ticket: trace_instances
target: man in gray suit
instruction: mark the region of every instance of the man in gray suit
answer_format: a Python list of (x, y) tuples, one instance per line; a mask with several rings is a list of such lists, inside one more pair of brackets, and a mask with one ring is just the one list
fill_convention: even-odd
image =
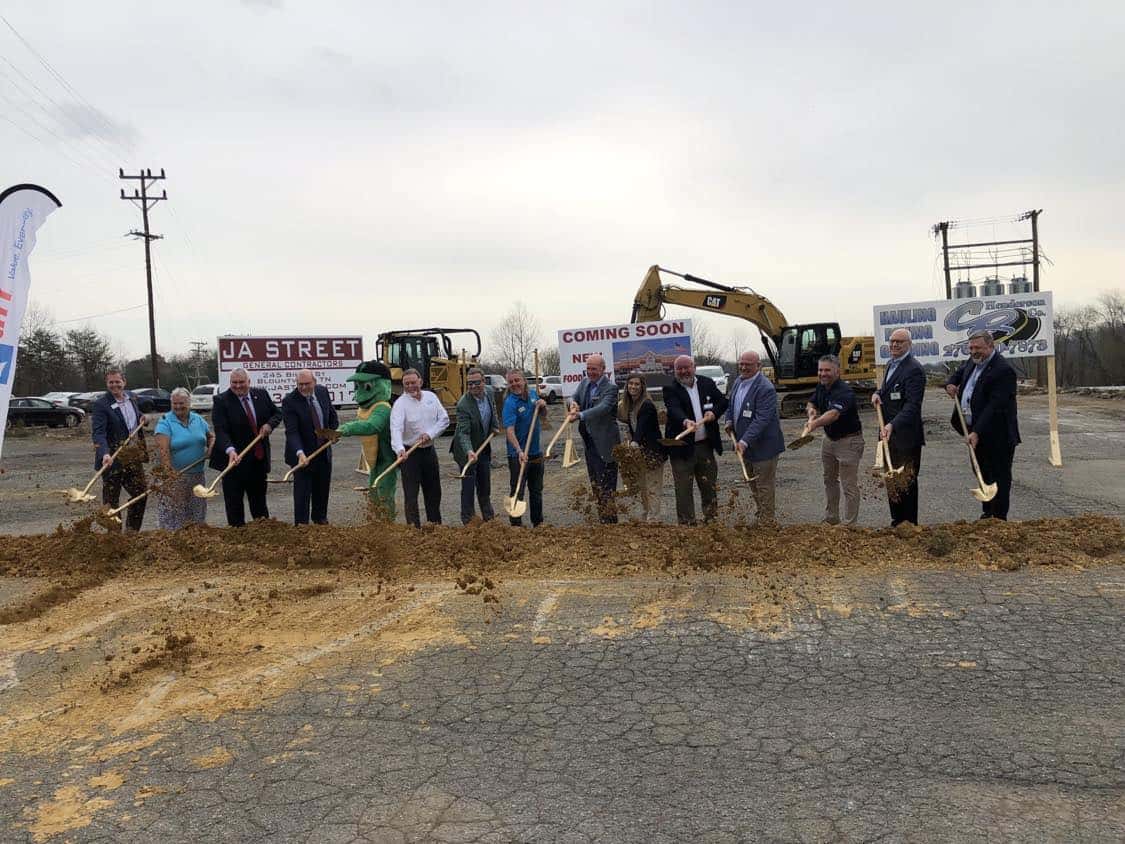
[(730, 402), (724, 422), (726, 430), (737, 438), (735, 448), (747, 467), (756, 504), (758, 521), (762, 523), (775, 523), (776, 469), (779, 455), (786, 449), (779, 419), (779, 410), (776, 391), (772, 383), (762, 374), (759, 354), (753, 351), (743, 352), (739, 359), (739, 375), (730, 392)]
[(579, 422), (579, 431), (583, 440), (587, 469), (593, 490), (598, 502), (601, 523), (617, 523), (616, 507), (613, 499), (618, 481), (618, 466), (611, 449), (621, 441), (617, 418), (618, 386), (605, 376), (606, 363), (602, 354), (591, 354), (586, 362), (587, 377), (582, 380), (572, 398), (568, 419)]
[(463, 469), (470, 458), (474, 460), (461, 482), (461, 522), (466, 525), (474, 516), (474, 496), (478, 501), (482, 520), (487, 521), (495, 517), (491, 501), (490, 465), (492, 444), (481, 446), (491, 433), (498, 432), (500, 421), (496, 410), (494, 390), (485, 384), (484, 373), (474, 366), (466, 374), (467, 392), (461, 396), (456, 405), (456, 429), (450, 449), (458, 466)]

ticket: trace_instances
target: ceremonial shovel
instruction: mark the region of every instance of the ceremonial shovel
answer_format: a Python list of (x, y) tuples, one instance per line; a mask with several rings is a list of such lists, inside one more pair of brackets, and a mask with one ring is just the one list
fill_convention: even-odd
[(567, 428), (571, 421), (568, 415), (560, 427), (552, 438), (544, 454), (545, 459), (549, 459), (551, 456), (552, 450), (558, 440), (565, 429)]
[(110, 463), (104, 464), (95, 474), (83, 490), (72, 487), (62, 492), (67, 496), (69, 501), (75, 503), (95, 500), (95, 496), (89, 494), (90, 489), (98, 478), (103, 474), (129, 442), (145, 425), (143, 418), (111, 456)]
[[(905, 467), (895, 468), (891, 459), (888, 442), (884, 441), (881, 437), (877, 440), (874, 473), (885, 480), (903, 472)], [(881, 408), (881, 404), (876, 404), (875, 409), (880, 433), (885, 426)]]
[(695, 433), (693, 429), (686, 429), (674, 438), (663, 438), (659, 439), (659, 443), (663, 446), (668, 447), (681, 447), (685, 445), (682, 441), (684, 437), (691, 433)]
[(468, 470), (479, 458), (480, 453), (489, 443), (493, 439), (497, 432), (493, 430), (478, 448), (474, 450), (475, 456), (471, 459), (467, 460), (465, 465), (460, 473), (455, 474), (456, 478), (464, 479)]
[(970, 454), (971, 462), (978, 481), (978, 487), (971, 490), (975, 498), (983, 503), (990, 501), (995, 497), (998, 491), (998, 487), (996, 483), (985, 485), (973, 447), (969, 442), (969, 431), (958, 397), (953, 398), (960, 421), (965, 442)]
[[(521, 464), (514, 493), (506, 501), (506, 508), (510, 518), (520, 518), (526, 510), (527, 502), (518, 498), (527, 463), (526, 461)], [(530, 446), (530, 442), (535, 432), (535, 427), (539, 411), (538, 404), (536, 405), (523, 449), (525, 455)]]
[(375, 478), (371, 483), (366, 486), (357, 487), (353, 488), (358, 491), (368, 491), (376, 487), (379, 482), (388, 474), (404, 462), (410, 455), (414, 451), (422, 445), (420, 440), (404, 452), (401, 457), (397, 459)]
[(802, 430), (801, 434), (786, 446), (788, 450), (794, 450), (810, 443), (815, 439), (814, 435), (809, 431), (809, 425), (806, 423)]
[[(218, 495), (216, 488), (222, 478), (234, 468), (236, 464), (228, 462), (228, 466), (218, 474), (209, 486), (205, 486), (201, 484), (195, 485), (192, 491), (194, 496), (202, 498), (210, 498)], [(238, 454), (239, 461), (255, 447), (264, 437), (266, 433), (262, 432), (255, 436), (243, 451)]]
[[(118, 507), (105, 511), (105, 515), (111, 518), (120, 525), (121, 521), (118, 515), (121, 512), (147, 496), (154, 489), (150, 487), (144, 491)], [(204, 462), (207, 458), (206, 454), (205, 456), (180, 470), (177, 474), (181, 474), (194, 467)]]
[(568, 436), (564, 448), (562, 468), (567, 469), (579, 463), (580, 462), (574, 453), (574, 446), (572, 436)]
[(281, 479), (269, 479), (269, 483), (286, 483), (291, 481), (294, 473), (308, 465), (317, 456), (333, 444), (332, 440), (328, 440), (316, 449), (310, 454), (306, 456), (306, 463), (303, 465), (299, 463), (291, 468), (286, 473)]
[(743, 457), (737, 452), (737, 439), (732, 431), (730, 433), (730, 437), (734, 451), (734, 455), (738, 461), (743, 475), (746, 482), (749, 483), (753, 480), (757, 480), (757, 476), (751, 478), (748, 473)]

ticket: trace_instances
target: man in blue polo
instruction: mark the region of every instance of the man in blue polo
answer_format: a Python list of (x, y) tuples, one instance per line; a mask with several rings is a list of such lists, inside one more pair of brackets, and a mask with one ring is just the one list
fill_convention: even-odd
[[(537, 418), (532, 431), (532, 417), (537, 406), (541, 415), (546, 409), (546, 402), (539, 398), (536, 391), (529, 389), (523, 372), (514, 368), (507, 373), (508, 391), (502, 410), (502, 420), (506, 430), (508, 461), (510, 477), (510, 494), (519, 499), (526, 487), (532, 527), (538, 526), (543, 520), (543, 504), (542, 497), (544, 468), (540, 444), (540, 423)], [(522, 517), (509, 517), (512, 526), (522, 526)], [(517, 484), (521, 469), (525, 465), (523, 481), (517, 491)]]
[(824, 428), (825, 437), (822, 449), (823, 476), (826, 495), (825, 523), (838, 525), (841, 521), (840, 508), (841, 487), (844, 495), (844, 524), (854, 525), (858, 518), (860, 499), (858, 472), (864, 449), (864, 444), (856, 399), (853, 389), (840, 378), (840, 363), (836, 355), (825, 355), (818, 360), (818, 384), (812, 400), (806, 407), (809, 431)]

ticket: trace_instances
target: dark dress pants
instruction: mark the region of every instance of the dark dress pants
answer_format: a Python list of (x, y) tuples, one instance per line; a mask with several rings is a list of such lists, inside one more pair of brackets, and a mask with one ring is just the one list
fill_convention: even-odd
[(312, 522), (318, 524), (328, 524), (327, 513), (331, 481), (331, 462), (320, 455), (304, 468), (293, 474), (294, 524), (309, 524), (311, 508)]
[(267, 485), (267, 475), (264, 462), (249, 455), (222, 479), (222, 488), (228, 524), (233, 527), (245, 526), (245, 512), (244, 497), (248, 503), (252, 519), (265, 518), (269, 517), (266, 495)]
[(986, 484), (997, 483), (997, 495), (990, 501), (982, 503), (982, 518), (988, 517), (1006, 520), (1008, 515), (1012, 482), (1012, 469), (1015, 447), (1006, 444), (992, 445), (985, 443), (978, 443), (975, 451), (982, 476)]
[(479, 454), (478, 459), (469, 468), (461, 482), (461, 522), (466, 525), (474, 516), (474, 498), (479, 504), (481, 517), (485, 522), (495, 517), (491, 501), (491, 444)]
[[(544, 462), (541, 455), (529, 458), (518, 493), (516, 487), (521, 467), (518, 457), (508, 456), (508, 465), (510, 476), (509, 493), (518, 499), (522, 497), (526, 489), (531, 522), (534, 528), (543, 522), (543, 497)], [(522, 526), (522, 517), (509, 517), (510, 525), (515, 526)]]
[(432, 446), (417, 448), (400, 467), (404, 500), (404, 512), (407, 523), (420, 528), (420, 512), (418, 506), (418, 494), (420, 488), (423, 496), (427, 522), (441, 524), (441, 484), (436, 449)]
[(920, 446), (913, 450), (899, 450), (896, 446), (892, 435), (889, 452), (892, 464), (897, 467), (904, 466), (904, 472), (910, 473), (911, 480), (906, 488), (902, 490), (895, 501), (888, 496), (889, 508), (893, 527), (905, 521), (918, 525), (918, 484), (917, 477), (920, 466), (922, 447)]
[(615, 494), (618, 480), (618, 465), (615, 461), (607, 463), (601, 457), (592, 438), (583, 430), (581, 434), (584, 446), (586, 465), (593, 492), (597, 499), (600, 522), (607, 524), (617, 522)]
[(676, 459), (675, 454), (676, 449), (670, 449), (669, 461), (672, 469), (677, 512), (677, 519), (680, 524), (695, 524), (695, 512), (693, 484), (699, 486), (704, 521), (709, 522), (715, 518), (718, 510), (717, 499), (717, 480), (718, 468), (714, 452), (709, 441), (695, 441), (692, 453), (685, 459)]
[[(120, 496), (122, 488), (126, 490), (129, 500), (146, 490), (146, 482), (143, 468), (140, 464), (126, 468), (120, 468), (113, 466), (103, 474), (102, 501), (111, 508), (116, 508), (120, 503)], [(140, 531), (142, 524), (147, 500), (147, 496), (127, 508), (124, 526), (126, 530)]]

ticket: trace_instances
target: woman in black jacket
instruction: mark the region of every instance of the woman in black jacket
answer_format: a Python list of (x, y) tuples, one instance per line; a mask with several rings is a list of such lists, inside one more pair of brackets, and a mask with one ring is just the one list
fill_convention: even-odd
[(618, 419), (627, 425), (630, 436), (629, 446), (636, 451), (637, 459), (628, 461), (633, 469), (630, 474), (642, 507), (642, 518), (647, 521), (660, 521), (663, 469), (666, 453), (659, 441), (661, 437), (656, 407), (648, 395), (647, 386), (643, 375), (633, 374), (627, 378), (624, 394), (618, 405)]

